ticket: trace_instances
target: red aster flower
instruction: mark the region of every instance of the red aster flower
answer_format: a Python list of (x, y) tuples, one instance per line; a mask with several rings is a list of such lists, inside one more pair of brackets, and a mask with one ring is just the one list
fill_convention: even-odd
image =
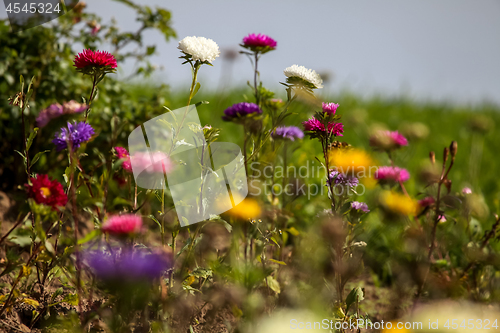
[(116, 60), (114, 56), (108, 52), (104, 51), (95, 51), (88, 49), (81, 51), (75, 58), (74, 65), (77, 69), (77, 70), (85, 74), (93, 75), (101, 73), (103, 74), (108, 73), (114, 72), (117, 66)]
[(48, 175), (38, 175), (34, 178), (30, 178), (32, 185), (26, 184), (25, 186), (29, 197), (34, 199), (36, 203), (45, 205), (50, 206), (54, 209), (58, 209), (58, 207), (64, 207), (67, 202), (67, 196), (64, 192), (62, 185), (56, 180), (50, 180)]

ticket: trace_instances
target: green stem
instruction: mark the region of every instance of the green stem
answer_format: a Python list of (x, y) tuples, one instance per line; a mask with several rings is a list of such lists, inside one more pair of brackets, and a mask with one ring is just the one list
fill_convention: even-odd
[(259, 57), (258, 56), (258, 52), (255, 52), (255, 59), (254, 78), (254, 86), (255, 92), (256, 104), (260, 106), (260, 96), (257, 84), (258, 70), (258, 61)]
[(88, 107), (85, 113), (85, 123), (87, 123), (88, 116), (90, 112), (92, 100), (96, 97), (94, 96), (96, 85), (97, 87), (97, 75), (94, 75), (92, 88), (88, 101)]

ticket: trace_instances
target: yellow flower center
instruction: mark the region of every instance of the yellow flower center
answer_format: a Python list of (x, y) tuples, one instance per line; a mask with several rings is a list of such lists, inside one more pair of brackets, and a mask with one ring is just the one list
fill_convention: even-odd
[(45, 197), (49, 197), (51, 194), (51, 192), (49, 188), (45, 187), (41, 187), (40, 190), (41, 191), (43, 196)]

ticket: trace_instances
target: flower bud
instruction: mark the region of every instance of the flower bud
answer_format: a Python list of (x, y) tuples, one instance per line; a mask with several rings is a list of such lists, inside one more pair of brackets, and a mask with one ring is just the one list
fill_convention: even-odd
[(430, 160), (432, 164), (435, 164), (435, 152), (431, 151), (429, 154)]
[(451, 153), (452, 158), (454, 159), (457, 152), (457, 147), (458, 145), (456, 141), (452, 141), (449, 148)]
[(449, 148), (447, 147), (445, 147), (443, 153), (443, 163), (446, 163), (447, 160), (449, 155)]

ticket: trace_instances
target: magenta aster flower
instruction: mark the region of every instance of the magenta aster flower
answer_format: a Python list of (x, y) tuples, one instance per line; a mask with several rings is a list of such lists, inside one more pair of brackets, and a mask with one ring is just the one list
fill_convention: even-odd
[(343, 136), (344, 128), (342, 123), (330, 122), (328, 125), (328, 132), (335, 136)]
[(73, 100), (63, 103), (63, 105), (57, 103), (53, 104), (48, 107), (40, 112), (36, 119), (37, 126), (41, 128), (45, 127), (51, 120), (59, 117), (63, 115), (70, 114), (80, 113), (86, 110), (88, 107), (87, 105), (79, 103)]
[(275, 49), (277, 45), (276, 41), (270, 37), (264, 34), (249, 34), (248, 36), (244, 37), (242, 46), (251, 50), (255, 52), (255, 51), (264, 53)]
[(400, 182), (404, 182), (407, 181), (410, 177), (410, 176), (409, 172), (405, 169), (397, 167), (389, 166), (384, 166), (379, 168), (375, 174), (375, 178), (379, 180)]
[(339, 106), (339, 104), (333, 103), (324, 103), (323, 101), (322, 106), (323, 112), (325, 112), (331, 115), (333, 115), (337, 112), (336, 111)]
[(245, 117), (253, 115), (257, 115), (262, 113), (262, 111), (257, 104), (245, 102), (235, 104), (228, 108), (224, 112), (224, 116), (221, 118), (225, 121), (231, 121), (240, 120)]
[(121, 147), (114, 147), (115, 150), (119, 159), (125, 159), (123, 163), (122, 162), (122, 167), (125, 171), (130, 172), (132, 172), (132, 167), (131, 165), (129, 153), (125, 148)]
[(272, 137), (276, 139), (280, 138), (287, 139), (293, 141), (296, 139), (301, 139), (304, 137), (304, 133), (298, 127), (292, 126), (284, 126), (282, 127), (277, 127), (275, 131), (272, 133)]
[(52, 141), (56, 146), (57, 152), (67, 148), (68, 141), (72, 143), (72, 149), (79, 148), (81, 143), (89, 141), (94, 133), (94, 129), (88, 124), (84, 122), (72, 123), (67, 122), (67, 127), (61, 128), (59, 132), (56, 133), (55, 137)]
[(324, 131), (324, 126), (320, 121), (313, 117), (308, 120), (303, 122), (304, 130), (307, 131)]
[[(304, 130), (310, 132), (326, 132), (324, 125), (318, 120), (317, 119), (313, 117), (308, 120), (303, 122)], [(342, 123), (330, 122), (328, 125), (328, 132), (335, 136), (343, 136), (344, 129)]]
[(401, 134), (397, 131), (378, 131), (376, 134), (370, 137), (370, 145), (384, 150), (390, 150), (398, 148), (402, 146), (407, 146), (408, 142), (406, 138)]
[(116, 60), (114, 56), (108, 52), (104, 51), (95, 51), (88, 49), (81, 51), (75, 58), (74, 61), (74, 65), (79, 72), (90, 75), (114, 72), (117, 66)]
[(118, 235), (127, 235), (137, 233), (141, 231), (142, 225), (142, 218), (134, 214), (124, 214), (122, 215), (118, 215), (112, 216), (103, 224), (101, 229), (103, 232)]

